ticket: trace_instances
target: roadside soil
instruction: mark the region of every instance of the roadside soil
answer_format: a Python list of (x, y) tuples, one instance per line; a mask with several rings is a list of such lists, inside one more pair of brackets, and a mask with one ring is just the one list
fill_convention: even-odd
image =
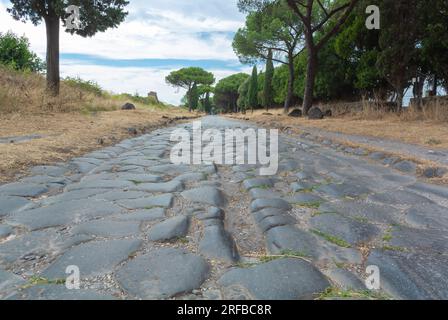
[(305, 118), (294, 118), (284, 115), (282, 109), (274, 109), (269, 111), (272, 115), (265, 115), (266, 110), (256, 110), (253, 114), (249, 111), (246, 115), (231, 115), (232, 118), (243, 119), (247, 119), (259, 123), (288, 126), (295, 130), (300, 127), (309, 128), (319, 128), (329, 131), (355, 135), (360, 135), (390, 139), (406, 143), (415, 144), (436, 149), (448, 149), (448, 126), (446, 122), (430, 121), (406, 121), (392, 115), (376, 120), (363, 120), (353, 116), (327, 118), (322, 120), (309, 120)]
[(77, 113), (51, 113), (27, 114), (19, 113), (0, 115), (0, 183), (6, 183), (14, 180), (19, 176), (26, 174), (29, 168), (38, 165), (46, 165), (70, 159), (100, 148), (115, 144), (136, 134), (142, 134), (156, 128), (167, 126), (179, 121), (195, 118), (200, 115), (192, 114), (184, 110), (167, 108), (168, 109), (152, 109), (144, 110), (140, 109), (129, 111), (111, 111), (85, 114)]

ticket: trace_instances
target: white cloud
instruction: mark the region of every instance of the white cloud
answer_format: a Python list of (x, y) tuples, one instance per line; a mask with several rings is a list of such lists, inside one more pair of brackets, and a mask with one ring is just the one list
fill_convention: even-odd
[[(79, 77), (86, 80), (93, 80), (99, 83), (104, 89), (118, 93), (128, 92), (132, 94), (137, 93), (141, 95), (145, 95), (150, 91), (156, 91), (161, 101), (167, 102), (173, 104), (179, 104), (180, 100), (185, 94), (185, 90), (173, 88), (165, 83), (165, 78), (172, 70), (165, 70), (153, 68), (126, 68), (106, 66), (84, 65), (77, 61), (64, 61), (61, 65), (61, 76), (66, 76)], [(209, 70), (215, 74), (217, 81), (234, 73), (236, 71), (226, 70)], [(249, 72), (249, 69), (245, 67), (244, 72)]]
[[(84, 38), (61, 32), (60, 46), (61, 54), (76, 54), (93, 55), (109, 59), (173, 59), (196, 60), (200, 59), (215, 60), (231, 60), (236, 58), (231, 45), (231, 35), (244, 23), (244, 16), (237, 11), (236, 0), (131, 0), (127, 9), (129, 14), (125, 22), (115, 29), (110, 29), (103, 33), (99, 33), (92, 38)], [(62, 75), (78, 76), (96, 81), (106, 88), (113, 91), (145, 94), (148, 90), (157, 90), (162, 99), (171, 103), (178, 103), (184, 92), (176, 93), (175, 89), (167, 85), (164, 79), (169, 71), (158, 68), (119, 68), (87, 65), (81, 61), (63, 61), (61, 67)], [(30, 23), (17, 22), (5, 11), (10, 5), (9, 1), (0, 0), (0, 32), (11, 30), (20, 35), (24, 34), (29, 38), (32, 50), (44, 58), (46, 48), (45, 25), (34, 26)], [(235, 72), (230, 70), (214, 70), (218, 79)]]

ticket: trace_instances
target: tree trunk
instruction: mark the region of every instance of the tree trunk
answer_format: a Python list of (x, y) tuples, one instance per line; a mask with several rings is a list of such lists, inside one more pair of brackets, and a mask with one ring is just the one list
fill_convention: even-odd
[(403, 105), (403, 98), (404, 94), (403, 93), (403, 89), (399, 89), (398, 91), (397, 89), (397, 112), (401, 112)]
[(316, 74), (317, 68), (316, 70), (317, 64), (317, 51), (313, 44), (307, 46), (308, 53), (307, 70), (305, 82), (305, 87), (303, 105), (302, 111), (303, 115), (307, 115), (309, 110), (312, 108), (313, 102), (314, 86)]
[(47, 91), (53, 96), (59, 95), (60, 83), (59, 55), (59, 40), (60, 24), (59, 17), (55, 16), (50, 16), (45, 18), (47, 42), (46, 62), (47, 66)]
[(438, 90), (438, 78), (436, 74), (434, 74), (433, 81), (432, 96), (437, 96)]
[(288, 84), (287, 95), (285, 100), (284, 109), (284, 113), (287, 114), (289, 113), (289, 110), (292, 102), (294, 90), (295, 75), (294, 64), (294, 60), (292, 56), (290, 54), (288, 67), (289, 69), (289, 75)]

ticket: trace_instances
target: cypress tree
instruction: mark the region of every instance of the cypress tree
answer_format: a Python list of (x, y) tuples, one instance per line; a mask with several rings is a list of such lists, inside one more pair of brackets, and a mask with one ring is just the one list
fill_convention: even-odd
[(258, 106), (258, 73), (257, 68), (255, 65), (253, 68), (251, 79), (249, 86), (248, 101), (248, 105), (252, 110)]
[(272, 59), (273, 57), (272, 50), (269, 50), (268, 57), (266, 64), (265, 78), (264, 85), (263, 100), (264, 106), (267, 112), (272, 105), (273, 105), (273, 90), (274, 92), (272, 81), (273, 81), (274, 71), (274, 67)]

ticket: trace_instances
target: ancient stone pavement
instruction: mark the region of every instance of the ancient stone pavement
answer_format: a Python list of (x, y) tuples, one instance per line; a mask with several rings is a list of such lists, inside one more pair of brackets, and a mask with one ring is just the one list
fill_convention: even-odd
[[(277, 176), (260, 177), (256, 166), (172, 165), (169, 156), (172, 144), (169, 140), (173, 128), (166, 128), (86, 155), (64, 164), (32, 168), (32, 175), (18, 182), (0, 186), (0, 299), (304, 299), (331, 298), (339, 291), (349, 298), (407, 299), (448, 299), (448, 188), (423, 183), (413, 176), (391, 168), (355, 150), (350, 154), (341, 146), (329, 143), (321, 146), (308, 137), (282, 136), (280, 143), (280, 167)], [(380, 269), (381, 291), (367, 291), (365, 282), (367, 266), (376, 266)], [(81, 290), (68, 290), (65, 285), (67, 266), (78, 266), (81, 278)], [(248, 125), (216, 117), (203, 118), (203, 127), (243, 127)]]

